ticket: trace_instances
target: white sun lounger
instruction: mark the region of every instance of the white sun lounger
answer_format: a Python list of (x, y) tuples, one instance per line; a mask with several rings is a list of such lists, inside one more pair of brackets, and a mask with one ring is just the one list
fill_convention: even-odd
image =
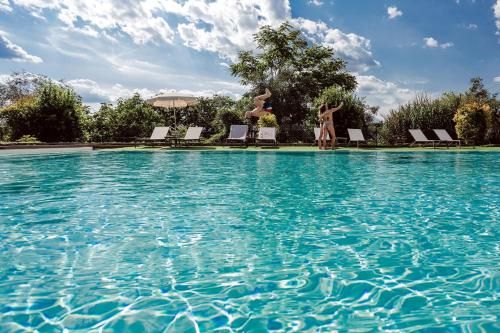
[(167, 138), (170, 130), (170, 127), (155, 127), (150, 137), (146, 138), (136, 137), (134, 140), (136, 146), (138, 142), (150, 142), (152, 143), (162, 141), (166, 141)]
[(259, 130), (258, 135), (256, 139), (256, 144), (264, 142), (269, 142), (273, 144), (273, 145), (277, 145), (276, 136), (276, 128), (274, 127), (261, 127)]
[(433, 148), (435, 148), (435, 143), (439, 140), (429, 140), (420, 129), (409, 129), (409, 131), (412, 136), (414, 140), (415, 141), (409, 145), (412, 146), (415, 144), (419, 143), (423, 145), (428, 144), (432, 144)]
[(185, 138), (180, 139), (184, 142), (187, 142), (200, 141), (202, 130), (203, 132), (203, 127), (189, 127), (184, 137)]
[(366, 142), (366, 140), (365, 140), (362, 132), (361, 129), (350, 129), (349, 127), (348, 131), (349, 137), (349, 141), (352, 142), (356, 142), (357, 146), (358, 149), (359, 147), (359, 142)]
[(240, 142), (244, 144), (246, 144), (247, 141), (248, 127), (247, 125), (231, 125), (230, 130), (229, 136), (227, 139), (228, 142)]
[(170, 129), (170, 127), (155, 127), (149, 139), (147, 140), (154, 141), (165, 140), (169, 133)]
[(433, 130), (438, 137), (439, 139), (439, 143), (446, 143), (448, 148), (451, 144), (456, 143), (457, 143), (459, 148), (461, 147), (461, 140), (454, 140), (445, 129), (433, 129)]

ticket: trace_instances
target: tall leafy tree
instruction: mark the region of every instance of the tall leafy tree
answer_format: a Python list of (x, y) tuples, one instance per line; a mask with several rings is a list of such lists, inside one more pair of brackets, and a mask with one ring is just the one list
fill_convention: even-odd
[(13, 103), (2, 109), (1, 116), (7, 125), (9, 134), (11, 140), (16, 140), (25, 135), (33, 136), (42, 141), (47, 142), (59, 142), (63, 141), (67, 142), (81, 140), (85, 140), (85, 130), (88, 125), (88, 109), (83, 105), (80, 97), (70, 88), (54, 82), (46, 81), (38, 86), (32, 96), (26, 96), (18, 99)]
[(164, 122), (160, 114), (155, 111), (153, 107), (149, 104), (138, 94), (134, 94), (131, 98), (123, 99), (119, 99), (116, 106), (112, 111), (108, 110), (106, 111), (112, 115), (107, 117), (111, 120), (110, 127), (113, 133), (112, 138), (114, 140), (124, 140), (136, 137), (147, 137), (151, 135), (151, 133), (155, 126), (162, 125)]
[(39, 88), (41, 84), (48, 82), (49, 80), (48, 78), (42, 75), (29, 73), (30, 72), (14, 72), (2, 83), (0, 83), (0, 107), (10, 104), (14, 103), (20, 99), (33, 95), (35, 91)]
[[(356, 87), (356, 80), (354, 76), (347, 72), (345, 61), (335, 57), (332, 49), (313, 43), (309, 43), (299, 30), (295, 29), (288, 23), (284, 23), (275, 29), (269, 26), (262, 27), (258, 33), (254, 35), (256, 51), (241, 51), (238, 56), (238, 61), (230, 66), (231, 73), (234, 77), (239, 77), (242, 84), (250, 88), (248, 96), (261, 95), (267, 86), (272, 92), (273, 111), (281, 124), (287, 125), (302, 124), (308, 113), (308, 105), (321, 94), (324, 89), (333, 86), (339, 86), (348, 91), (353, 91)], [(283, 126), (282, 133), (286, 132), (287, 126)], [(289, 136), (288, 139), (298, 139)]]

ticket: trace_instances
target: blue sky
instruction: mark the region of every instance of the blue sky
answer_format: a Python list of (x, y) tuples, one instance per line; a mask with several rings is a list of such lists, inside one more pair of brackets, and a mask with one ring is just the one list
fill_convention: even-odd
[(111, 102), (137, 91), (146, 97), (165, 91), (174, 91), (206, 96), (215, 93), (237, 97), (245, 91), (236, 78), (231, 77), (227, 67), (235, 59), (238, 49), (252, 49), (252, 34), (263, 24), (277, 25), (286, 20), (299, 27), (310, 40), (332, 47), (337, 55), (348, 61), (350, 70), (359, 78), (358, 94), (370, 104), (380, 106), (383, 113), (421, 92), (437, 95), (447, 90), (460, 91), (466, 88), (471, 77), (480, 76), (484, 78), (486, 86), (496, 93), (500, 90), (500, 0), (333, 0), (309, 0), (299, 1), (277, 0), (106, 0), (0, 0), (0, 80), (11, 72), (24, 70), (64, 80), (82, 95), (85, 102), (95, 106), (102, 102)]

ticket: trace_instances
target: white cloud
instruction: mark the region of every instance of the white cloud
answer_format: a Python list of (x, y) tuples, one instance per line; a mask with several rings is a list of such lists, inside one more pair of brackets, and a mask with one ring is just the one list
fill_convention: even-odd
[(387, 12), (389, 16), (389, 19), (394, 19), (398, 17), (403, 15), (403, 12), (396, 7), (394, 6), (389, 6)]
[(77, 79), (64, 82), (73, 88), (83, 99), (84, 103), (105, 103), (110, 102), (114, 99), (111, 96), (110, 92), (105, 90), (98, 85), (97, 82), (87, 79)]
[(425, 37), (427, 38), (423, 38), (424, 44), (425, 47), (432, 48), (437, 48), (439, 47), (443, 49), (446, 49), (455, 45), (451, 42), (440, 44), (439, 43), (435, 38), (431, 37)]
[(317, 6), (321, 6), (325, 3), (323, 1), (319, 0), (310, 0), (307, 2), (311, 5)]
[(11, 0), (11, 2), (23, 7), (30, 11), (33, 16), (40, 17), (44, 17), (44, 11), (49, 10), (55, 11), (59, 20), (63, 22), (66, 26), (89, 34), (93, 34), (97, 31), (112, 33), (118, 31), (120, 31), (130, 36), (135, 43), (142, 44), (149, 42), (160, 42), (173, 43), (174, 32), (165, 20), (154, 11), (155, 7), (150, 5), (159, 1), (157, 0), (135, 1), (131, 0), (110, 0), (106, 1), (94, 0)]
[[(10, 0), (12, 4), (24, 7), (37, 17), (45, 17), (48, 10), (55, 14), (68, 30), (75, 31), (90, 37), (106, 37), (110, 40), (127, 33), (136, 44), (143, 44), (148, 42), (172, 44), (177, 36), (185, 46), (196, 50), (216, 53), (224, 62), (235, 61), (239, 50), (250, 50), (254, 48), (253, 35), (263, 25), (277, 26), (286, 20), (309, 25), (309, 34), (319, 43), (332, 47), (338, 56), (348, 61), (354, 70), (363, 71), (380, 65), (373, 57), (369, 38), (331, 28), (321, 21), (313, 21), (300, 18), (293, 19), (289, 0), (187, 0), (180, 2), (171, 0), (35, 0)], [(176, 27), (170, 27), (164, 18), (175, 14), (180, 20)]]
[(496, 76), (498, 77), (493, 78), (493, 81), (496, 83), (500, 83), (500, 76)]
[(435, 39), (431, 37), (427, 37), (423, 39), (426, 47), (435, 48), (439, 46), (438, 41)]
[(478, 25), (476, 24), (470, 23), (466, 28), (470, 30), (476, 30), (478, 27)]
[(497, 0), (493, 7), (494, 13), (495, 19), (496, 17), (496, 26), (497, 30), (500, 30), (500, 0)]
[(0, 59), (7, 59), (12, 60), (18, 62), (25, 62), (40, 63), (44, 61), (40, 57), (36, 56), (30, 54), (21, 47), (11, 42), (6, 36), (5, 32), (0, 31)]
[(75, 79), (64, 82), (71, 87), (82, 97), (84, 103), (93, 106), (93, 108), (101, 103), (114, 103), (120, 98), (127, 98), (138, 92), (142, 97), (146, 99), (154, 96), (159, 93), (172, 93), (189, 94), (200, 97), (210, 97), (216, 94), (221, 95), (229, 96), (236, 99), (241, 97), (241, 93), (238, 93), (236, 88), (241, 86), (229, 82), (215, 81), (207, 82), (207, 86), (219, 87), (221, 89), (202, 89), (198, 90), (188, 89), (175, 89), (165, 88), (154, 91), (148, 88), (129, 88), (117, 83), (110, 85), (102, 85), (90, 79)]
[(446, 49), (455, 45), (451, 42), (446, 42), (448, 43), (444, 43), (440, 45), (441, 48)]
[(313, 21), (302, 18), (298, 18), (291, 21), (295, 26), (299, 28), (311, 39), (325, 46), (331, 47), (335, 51), (336, 55), (343, 59), (348, 61), (349, 66), (354, 70), (364, 72), (371, 68), (380, 66), (379, 62), (375, 60), (371, 51), (371, 40), (353, 33), (345, 33), (338, 29), (329, 28), (328, 25), (320, 21)]
[(216, 53), (223, 59), (236, 60), (238, 51), (242, 49), (253, 49), (253, 35), (261, 26), (266, 25), (276, 26), (291, 17), (291, 10), (288, 1), (284, 0), (275, 1), (263, 0), (217, 0), (209, 2), (198, 0), (188, 0), (181, 5), (163, 6), (164, 11), (182, 16), (187, 22), (178, 25), (178, 33), (184, 44), (189, 47), (199, 51), (208, 51)]
[(414, 98), (418, 91), (417, 91), (402, 87), (395, 83), (388, 81), (384, 81), (374, 76), (370, 76), (356, 75), (358, 83), (357, 93), (362, 97), (366, 97), (366, 102), (370, 105), (379, 106), (381, 114), (383, 115), (387, 114), (390, 110), (398, 107), (398, 106), (407, 102)]
[(0, 12), (3, 11), (7, 12), (11, 12), (12, 11), (12, 7), (10, 5), (9, 0), (0, 0)]

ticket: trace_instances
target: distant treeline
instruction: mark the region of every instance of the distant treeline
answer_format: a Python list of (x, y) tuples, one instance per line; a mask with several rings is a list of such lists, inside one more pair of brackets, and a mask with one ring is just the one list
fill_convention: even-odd
[(221, 142), (227, 135), (231, 124), (251, 123), (243, 114), (253, 108), (253, 96), (262, 94), (267, 87), (272, 93), (273, 115), (260, 120), (260, 125), (279, 127), (278, 140), (282, 142), (312, 142), (314, 138), (314, 127), (318, 126), (318, 106), (324, 103), (334, 106), (343, 101), (344, 107), (333, 115), (337, 136), (347, 137), (347, 128), (361, 128), (367, 138), (376, 140), (380, 144), (392, 144), (410, 141), (408, 129), (419, 128), (432, 137), (431, 129), (446, 129), (449, 133), (473, 144), (500, 143), (500, 113), (497, 95), (486, 90), (480, 77), (472, 79), (470, 87), (467, 91), (459, 93), (447, 92), (437, 99), (422, 95), (390, 112), (381, 122), (377, 115), (378, 107), (367, 105), (364, 100), (354, 93), (357, 86), (356, 77), (346, 70), (346, 62), (336, 57), (332, 49), (310, 42), (287, 22), (275, 29), (265, 25), (254, 37), (255, 47), (259, 52), (241, 51), (236, 62), (230, 66), (231, 74), (240, 79), (241, 84), (248, 87), (248, 91), (238, 102), (222, 95), (199, 99), (198, 105), (181, 108), (155, 108), (138, 95), (120, 99), (113, 105), (103, 103), (97, 112), (91, 113), (73, 89), (61, 82), (54, 82), (44, 77), (25, 73), (13, 73), (0, 87), (0, 141), (77, 141), (92, 142), (127, 141), (137, 137), (148, 137), (156, 125), (173, 126), (180, 135), (189, 126), (195, 125), (205, 127), (204, 138), (210, 142)]

